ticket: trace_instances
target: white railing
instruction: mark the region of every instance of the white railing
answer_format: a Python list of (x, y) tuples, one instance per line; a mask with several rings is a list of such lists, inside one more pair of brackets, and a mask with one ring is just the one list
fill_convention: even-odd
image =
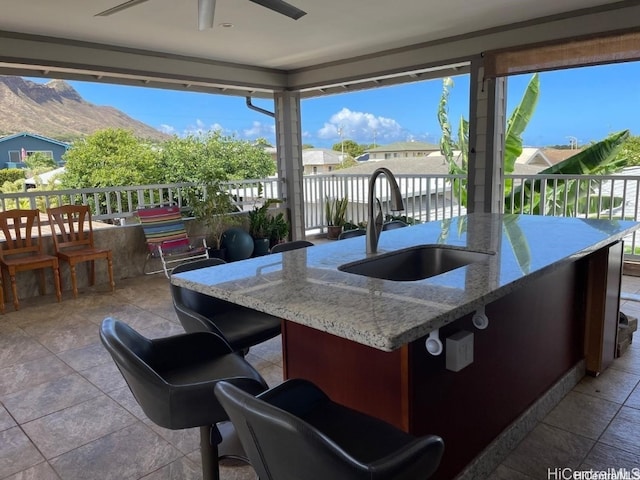
[[(349, 223), (358, 224), (367, 221), (366, 208), (368, 201), (370, 175), (333, 173), (319, 175), (305, 176), (303, 189), (306, 227), (309, 230), (325, 229), (327, 225), (324, 208), (327, 199), (347, 197), (349, 201), (346, 218)], [(464, 179), (463, 175), (401, 175), (395, 175), (404, 199), (405, 210), (399, 214), (420, 222), (432, 221), (462, 215), (467, 210), (455, 200), (459, 192), (453, 193), (453, 179)], [(375, 197), (379, 199), (386, 213), (392, 213), (386, 208), (390, 197), (389, 183), (383, 178), (378, 178), (375, 187)]]
[[(585, 218), (638, 221), (640, 217), (639, 211), (640, 203), (640, 176), (623, 174), (586, 176), (582, 175), (537, 175), (505, 175), (506, 192), (505, 199), (505, 213), (518, 213)], [(640, 254), (640, 247), (638, 243), (638, 237), (636, 233), (625, 239), (625, 254), (636, 256)]]
[[(197, 187), (195, 183), (179, 183), (117, 187), (87, 188), (82, 189), (41, 191), (29, 190), (22, 192), (0, 194), (0, 211), (18, 208), (39, 209), (43, 211), (50, 207), (69, 204), (85, 204), (91, 206), (94, 220), (123, 224), (128, 218), (133, 217), (139, 208), (162, 205), (177, 205), (186, 210), (187, 202), (186, 189)], [(224, 184), (240, 208), (245, 210), (255, 205), (261, 195), (265, 198), (279, 198), (279, 181), (275, 179), (260, 179), (224, 182)]]
[[(506, 175), (505, 180), (507, 194), (505, 198), (505, 212), (588, 218), (620, 219), (638, 221), (640, 201), (640, 176), (622, 175), (596, 176), (572, 175)], [(15, 208), (41, 208), (66, 204), (89, 204), (92, 208), (95, 219), (119, 224), (126, 223), (127, 218), (133, 216), (138, 208), (171, 203), (187, 209), (185, 189), (195, 187), (192, 183), (153, 185), (70, 190), (32, 191), (0, 194), (0, 211)], [(347, 220), (355, 224), (366, 222), (369, 175), (361, 175), (333, 173), (329, 174), (305, 176), (303, 187), (305, 222), (308, 231), (324, 231), (327, 226), (324, 213), (326, 199), (346, 196), (349, 200)], [(401, 213), (412, 220), (423, 222), (455, 217), (467, 212), (458, 200), (464, 175), (396, 175), (405, 203), (405, 211)], [(248, 210), (265, 199), (282, 197), (281, 181), (276, 178), (224, 182), (224, 186), (242, 210)], [(390, 190), (385, 178), (378, 178), (374, 193), (386, 211)], [(635, 234), (626, 239), (626, 254), (640, 254)]]

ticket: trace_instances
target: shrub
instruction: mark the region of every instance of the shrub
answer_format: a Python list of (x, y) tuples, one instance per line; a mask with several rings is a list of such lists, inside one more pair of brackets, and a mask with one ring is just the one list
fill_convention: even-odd
[(24, 169), (0, 169), (0, 185), (2, 185), (6, 182), (14, 182), (17, 180), (21, 180), (25, 178)]

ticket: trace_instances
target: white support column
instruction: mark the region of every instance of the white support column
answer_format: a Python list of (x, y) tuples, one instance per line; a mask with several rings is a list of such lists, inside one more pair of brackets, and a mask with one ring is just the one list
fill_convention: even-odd
[(279, 92), (274, 94), (277, 156), (277, 167), (278, 175), (281, 181), (282, 193), (282, 199), (288, 211), (291, 224), (291, 238), (296, 240), (305, 238), (303, 182), (300, 101), (300, 95), (295, 92)]
[(468, 169), (468, 212), (502, 212), (504, 207), (503, 190), (504, 180), (503, 163), (504, 137), (505, 133), (506, 85), (506, 78), (484, 79), (483, 58), (472, 59), (471, 66), (470, 97), (469, 162)]

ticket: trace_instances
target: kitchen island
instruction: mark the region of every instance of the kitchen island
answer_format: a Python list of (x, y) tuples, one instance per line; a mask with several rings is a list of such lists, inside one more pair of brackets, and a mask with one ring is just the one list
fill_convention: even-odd
[[(365, 259), (365, 239), (361, 237), (175, 275), (172, 283), (283, 318), (284, 377), (305, 377), (321, 385), (335, 400), (384, 419), (414, 434), (436, 433), (445, 438), (446, 452), (436, 478), (453, 478), (554, 385), (577, 367), (598, 375), (614, 357), (622, 258), (622, 239), (639, 226), (633, 222), (490, 214), (474, 214), (381, 233), (378, 254), (428, 244), (486, 252), (482, 260), (432, 277), (414, 281), (385, 280), (341, 271), (340, 266)], [(436, 329), (443, 340), (462, 331), (473, 332), (473, 362), (458, 372), (446, 370), (445, 352), (435, 357), (425, 350), (425, 339)], [(472, 319), (475, 312), (487, 314), (488, 328), (475, 329)]]

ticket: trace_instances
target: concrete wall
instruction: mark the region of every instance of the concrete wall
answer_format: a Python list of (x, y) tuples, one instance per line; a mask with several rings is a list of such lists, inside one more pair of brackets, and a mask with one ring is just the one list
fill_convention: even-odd
[[(94, 241), (97, 248), (107, 248), (112, 250), (113, 258), (114, 279), (117, 287), (119, 280), (142, 276), (147, 253), (147, 249), (144, 235), (140, 225), (114, 226), (102, 226), (94, 221)], [(37, 271), (20, 272), (16, 275), (18, 290), (18, 295), (21, 300), (39, 295)], [(108, 289), (107, 260), (99, 260), (95, 262), (96, 274), (96, 287)], [(60, 262), (62, 278), (63, 301), (72, 298), (69, 268), (67, 262)], [(88, 285), (88, 262), (77, 265), (76, 270), (80, 295)], [(13, 311), (9, 278), (4, 274), (3, 282), (5, 290), (5, 297), (6, 311)], [(190, 236), (204, 233), (204, 228), (195, 221), (187, 220), (185, 223)], [(46, 289), (46, 294), (51, 296), (55, 293), (52, 273), (51, 269), (45, 269)], [(54, 250), (51, 236), (43, 234), (43, 248), (45, 253), (53, 254)], [(151, 265), (160, 267), (159, 261), (151, 260), (155, 263)]]

